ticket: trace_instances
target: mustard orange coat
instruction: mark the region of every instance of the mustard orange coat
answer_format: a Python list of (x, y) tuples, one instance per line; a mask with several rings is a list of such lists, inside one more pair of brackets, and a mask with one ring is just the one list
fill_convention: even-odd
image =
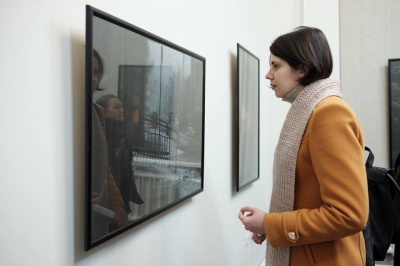
[(364, 138), (361, 126), (355, 114), (345, 101), (337, 97), (329, 97), (321, 102), (314, 110), (307, 125), (299, 150), (296, 169), (295, 194), (294, 211), (281, 213), (269, 213), (264, 216), (264, 226), (268, 240), (273, 247), (291, 247), (290, 266), (320, 265), (327, 266), (364, 266), (366, 257), (364, 239), (361, 230), (365, 227), (368, 217), (368, 198), (367, 181), (364, 158)]

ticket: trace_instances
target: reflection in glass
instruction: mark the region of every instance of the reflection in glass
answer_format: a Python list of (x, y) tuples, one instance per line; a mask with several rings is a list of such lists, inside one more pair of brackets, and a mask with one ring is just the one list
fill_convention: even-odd
[(391, 143), (390, 149), (391, 167), (395, 167), (395, 161), (397, 157), (400, 152), (400, 59), (389, 59), (389, 91), (390, 121), (390, 145)]
[(93, 15), (93, 55), (99, 55), (100, 59), (94, 58), (92, 64), (92, 90), (91, 157), (91, 175), (90, 179), (92, 199), (90, 223), (90, 248), (96, 243), (105, 239), (113, 232), (119, 233), (148, 219), (203, 190), (203, 134), (204, 82), (205, 62), (203, 58), (132, 26), (124, 27), (115, 24), (112, 19)]

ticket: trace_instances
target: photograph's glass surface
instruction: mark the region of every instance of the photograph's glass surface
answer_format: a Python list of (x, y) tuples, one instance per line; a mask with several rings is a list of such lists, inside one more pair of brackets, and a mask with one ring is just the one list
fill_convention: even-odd
[(237, 192), (259, 178), (259, 59), (245, 48), (239, 44), (237, 44), (237, 67), (238, 85), (237, 106), (238, 128), (238, 167)]
[(203, 191), (204, 110), (205, 68), (205, 59), (198, 55), (87, 5), (87, 45), (86, 50), (87, 100), (87, 155), (86, 251)]
[(396, 158), (400, 152), (400, 59), (389, 59), (388, 65), (389, 79), (389, 111), (390, 117), (389, 121), (390, 129), (389, 127), (390, 137), (390, 159), (391, 167), (394, 167)]

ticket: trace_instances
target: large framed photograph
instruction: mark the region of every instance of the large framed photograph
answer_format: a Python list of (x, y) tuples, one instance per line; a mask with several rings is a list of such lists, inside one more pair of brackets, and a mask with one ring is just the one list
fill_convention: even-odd
[(388, 59), (388, 71), (389, 103), (389, 138), (390, 148), (389, 146), (390, 154), (390, 161), (391, 167), (394, 167), (396, 158), (400, 152), (400, 58), (395, 59)]
[(204, 140), (205, 58), (131, 24), (90, 6), (86, 6), (86, 169), (85, 238), (85, 249), (88, 250), (152, 218), (203, 191), (204, 183)]
[(259, 58), (238, 43), (237, 46), (237, 107), (237, 140), (238, 146), (237, 171), (238, 175), (237, 182), (237, 192), (250, 184), (259, 179), (259, 98), (260, 76), (260, 65)]

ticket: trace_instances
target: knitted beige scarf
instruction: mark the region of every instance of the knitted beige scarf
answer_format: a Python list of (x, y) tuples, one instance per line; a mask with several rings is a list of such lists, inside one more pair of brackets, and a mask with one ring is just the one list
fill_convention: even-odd
[[(302, 138), (310, 117), (315, 107), (324, 99), (331, 96), (341, 97), (339, 82), (328, 79), (322, 79), (304, 87), (300, 86), (296, 88), (282, 99), (292, 104), (289, 110), (281, 131), (278, 144), (275, 151), (273, 169), (273, 186), (269, 213), (275, 213), (293, 211), (295, 187), (295, 172), (298, 152)], [(274, 248), (267, 242), (266, 266), (284, 266), (289, 265), (290, 259), (290, 248)]]

